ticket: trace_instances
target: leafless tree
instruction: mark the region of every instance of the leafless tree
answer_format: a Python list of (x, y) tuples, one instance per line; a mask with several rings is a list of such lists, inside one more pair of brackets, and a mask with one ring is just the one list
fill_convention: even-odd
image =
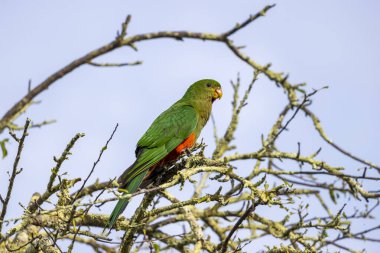
[[(85, 54), (49, 76), (13, 105), (0, 120), (1, 146), (4, 156), (15, 157), (14, 165), (9, 174), (9, 184), (0, 186), (6, 194), (0, 196), (1, 205), (0, 216), (0, 252), (73, 252), (75, 244), (84, 244), (95, 252), (242, 252), (245, 246), (270, 237), (276, 238), (279, 243), (267, 247), (266, 252), (319, 252), (333, 249), (341, 251), (356, 252), (362, 248), (345, 242), (364, 241), (380, 242), (380, 238), (368, 235), (380, 229), (380, 225), (360, 230), (351, 227), (351, 223), (373, 218), (374, 212), (378, 211), (380, 192), (367, 189), (368, 182), (379, 180), (379, 167), (348, 152), (333, 142), (326, 134), (317, 116), (310, 108), (311, 102), (324, 87), (318, 90), (309, 89), (305, 84), (292, 84), (284, 74), (272, 70), (271, 65), (261, 65), (243, 53), (243, 48), (235, 45), (232, 39), (234, 35), (266, 14), (274, 6), (270, 5), (220, 34), (183, 31), (168, 31), (131, 35), (126, 34), (132, 18), (127, 17), (116, 37), (109, 43)], [(221, 43), (237, 57), (252, 68), (252, 80), (242, 93), (240, 77), (231, 82), (233, 91), (231, 120), (223, 135), (219, 136), (215, 127), (215, 137), (216, 147), (211, 158), (204, 155), (205, 144), (201, 143), (187, 152), (175, 163), (168, 165), (165, 173), (150, 186), (135, 193), (122, 196), (117, 192), (115, 182), (101, 179), (91, 183), (90, 176), (96, 174), (96, 167), (117, 129), (117, 125), (95, 161), (91, 170), (86, 178), (69, 178), (60, 171), (61, 166), (70, 155), (73, 147), (83, 134), (77, 133), (67, 145), (60, 157), (54, 158), (56, 163), (47, 180), (46, 191), (32, 196), (21, 217), (14, 219), (7, 219), (8, 204), (12, 196), (13, 185), (21, 171), (19, 167), (25, 140), (33, 127), (40, 127), (52, 122), (46, 121), (34, 125), (28, 118), (24, 126), (17, 125), (18, 117), (27, 110), (35, 98), (60, 79), (85, 64), (100, 67), (121, 67), (141, 64), (141, 62), (115, 64), (95, 62), (96, 58), (123, 47), (135, 49), (140, 42), (154, 39), (197, 40)], [(239, 117), (256, 82), (260, 82), (260, 78), (267, 78), (283, 91), (288, 103), (273, 121), (273, 126), (266, 136), (262, 136), (262, 147), (243, 154), (233, 143), (236, 129), (239, 123)], [(317, 146), (314, 153), (306, 154), (302, 151), (300, 142), (294, 152), (282, 151), (276, 145), (279, 138), (291, 125), (294, 118), (303, 116), (310, 120), (322, 140), (349, 159), (359, 162), (362, 166), (355, 171), (320, 160), (318, 156), (320, 150)], [(120, 217), (111, 233), (101, 233), (107, 225), (109, 215), (94, 212), (95, 207), (100, 207), (105, 203), (122, 198), (132, 198), (144, 194), (141, 204), (131, 218)], [(192, 196), (185, 199), (172, 193), (172, 189), (185, 187), (193, 184)], [(18, 143), (17, 154), (7, 154), (7, 144), (10, 140)], [(256, 211), (265, 208), (278, 210), (276, 217), (260, 214)], [(236, 161), (245, 161), (245, 171), (250, 172), (245, 176), (239, 175)], [(347, 200), (356, 202), (356, 211), (345, 211)], [(183, 226), (182, 232), (174, 235), (169, 228), (173, 224)], [(322, 206), (325, 212), (315, 216), (309, 211), (317, 206)], [(211, 183), (219, 186), (219, 190), (212, 192), (205, 187)], [(111, 236), (121, 231), (121, 240), (113, 241)], [(201, 180), (194, 180), (198, 174)]]

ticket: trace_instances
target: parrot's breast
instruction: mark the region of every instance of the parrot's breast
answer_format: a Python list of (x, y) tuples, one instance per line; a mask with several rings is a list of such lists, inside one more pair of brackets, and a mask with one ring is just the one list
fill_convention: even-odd
[(161, 165), (166, 163), (172, 161), (176, 160), (178, 157), (185, 149), (193, 147), (196, 141), (196, 137), (195, 133), (192, 133), (181, 143), (173, 150), (162, 160)]
[(196, 141), (196, 137), (195, 133), (192, 133), (163, 159), (159, 162), (151, 167), (148, 172), (144, 179), (143, 188), (150, 183), (150, 179), (156, 177), (158, 173), (161, 173), (162, 167), (164, 165), (168, 163), (169, 162), (175, 161), (179, 156), (186, 148), (190, 148), (194, 145)]
[(176, 151), (178, 155), (187, 148), (191, 148), (195, 143), (196, 139), (195, 133), (191, 133), (193, 134), (189, 134), (191, 135), (185, 139), (181, 144), (176, 147), (175, 151)]

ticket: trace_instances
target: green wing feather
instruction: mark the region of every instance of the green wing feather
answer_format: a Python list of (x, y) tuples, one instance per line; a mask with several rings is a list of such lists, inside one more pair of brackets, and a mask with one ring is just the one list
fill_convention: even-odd
[[(179, 101), (159, 116), (155, 120), (150, 127), (138, 142), (136, 150), (137, 159), (120, 177), (118, 181), (122, 188), (127, 190), (129, 194), (136, 191), (142, 182), (150, 167), (151, 167), (163, 159), (189, 136), (196, 128), (198, 120), (197, 114), (194, 108), (188, 105), (183, 105)], [(129, 201), (121, 199), (119, 200), (110, 217), (109, 222), (109, 228), (111, 229), (119, 216), (125, 209)]]
[(197, 115), (195, 109), (190, 106), (179, 105), (176, 103), (157, 118), (138, 142), (136, 150), (137, 156), (135, 163), (124, 172), (120, 177), (118, 181), (123, 186), (123, 184), (127, 184), (135, 177), (141, 173), (148, 170), (152, 166), (160, 161), (164, 158), (193, 132), (197, 124)]

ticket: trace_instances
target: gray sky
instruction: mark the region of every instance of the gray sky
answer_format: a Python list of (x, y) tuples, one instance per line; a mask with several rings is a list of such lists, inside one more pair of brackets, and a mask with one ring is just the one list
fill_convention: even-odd
[[(187, 40), (183, 42), (171, 40), (157, 40), (138, 44), (138, 53), (125, 47), (97, 60), (99, 62), (128, 62), (138, 60), (145, 61), (141, 66), (121, 68), (98, 68), (83, 66), (56, 83), (38, 98), (42, 103), (32, 107), (17, 121), (22, 125), (26, 116), (37, 122), (49, 119), (57, 119), (58, 123), (31, 131), (27, 140), (21, 165), (25, 170), (17, 178), (8, 218), (19, 216), (23, 212), (18, 202), (26, 204), (33, 192), (41, 192), (45, 189), (50, 171), (54, 164), (52, 157), (60, 155), (69, 140), (78, 132), (86, 132), (86, 137), (79, 141), (73, 151), (74, 155), (64, 165), (63, 170), (73, 177), (86, 175), (116, 123), (121, 124), (117, 133), (94, 175), (104, 180), (117, 176), (133, 161), (135, 144), (156, 116), (178, 99), (192, 82), (204, 78), (214, 78), (223, 84), (224, 98), (215, 105), (213, 111), (221, 134), (229, 119), (230, 105), (232, 90), (229, 83), (239, 71), (245, 88), (252, 75), (250, 68), (240, 61), (222, 44)], [(311, 108), (317, 113), (328, 135), (339, 145), (365, 159), (380, 164), (378, 144), (380, 140), (379, 99), (379, 84), (380, 34), (379, 1), (327, 1), (289, 1), (274, 1), (278, 5), (266, 16), (234, 36), (234, 42), (248, 46), (244, 52), (263, 65), (270, 62), (273, 70), (291, 74), (289, 80), (294, 83), (307, 82), (310, 89), (329, 85), (329, 89), (318, 93)], [(4, 113), (27, 92), (27, 83), (31, 78), (33, 87), (58, 69), (86, 53), (112, 40), (127, 14), (133, 16), (127, 33), (133, 34), (161, 30), (186, 30), (219, 33), (261, 9), (268, 1), (156, 1), (21, 1), (13, 0), (0, 2), (0, 115)], [(260, 144), (260, 135), (267, 132), (287, 100), (279, 89), (262, 77), (255, 86), (237, 133), (236, 143), (242, 151), (254, 151)], [(290, 125), (291, 131), (281, 137), (279, 147), (287, 151), (295, 151), (300, 140), (305, 153), (314, 151), (323, 145), (310, 122), (301, 116)], [(344, 165), (355, 170), (358, 165), (326, 147), (320, 156), (335, 165)], [(13, 142), (9, 145), (10, 157), (0, 161), (0, 186), (7, 182), (6, 170), (10, 169), (17, 145)], [(209, 123), (202, 135), (212, 151), (212, 127)], [(373, 252), (375, 246), (368, 244), (368, 252)], [(4, 132), (0, 139), (7, 137)]]

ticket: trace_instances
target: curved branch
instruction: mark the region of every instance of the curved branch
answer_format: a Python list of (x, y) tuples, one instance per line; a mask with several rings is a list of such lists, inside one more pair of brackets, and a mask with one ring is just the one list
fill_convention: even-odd
[(129, 15), (126, 20), (122, 25), (122, 31), (113, 41), (101, 47), (91, 51), (83, 56), (73, 61), (64, 67), (54, 73), (34, 88), (29, 91), (26, 95), (9, 109), (0, 120), (0, 133), (12, 123), (30, 104), (34, 98), (47, 89), (55, 82), (79, 67), (85, 64), (92, 63), (92, 60), (100, 56), (110, 52), (120, 47), (127, 46), (135, 48), (134, 43), (148, 40), (152, 40), (162, 38), (171, 38), (179, 40), (188, 39), (194, 39), (206, 41), (215, 41), (227, 43), (228, 39), (228, 36), (233, 34), (259, 18), (274, 6), (268, 5), (252, 18), (251, 16), (239, 26), (236, 26), (224, 33), (218, 34), (181, 31), (166, 31), (149, 33), (136, 35), (125, 38), (127, 31), (126, 31), (131, 18)]

